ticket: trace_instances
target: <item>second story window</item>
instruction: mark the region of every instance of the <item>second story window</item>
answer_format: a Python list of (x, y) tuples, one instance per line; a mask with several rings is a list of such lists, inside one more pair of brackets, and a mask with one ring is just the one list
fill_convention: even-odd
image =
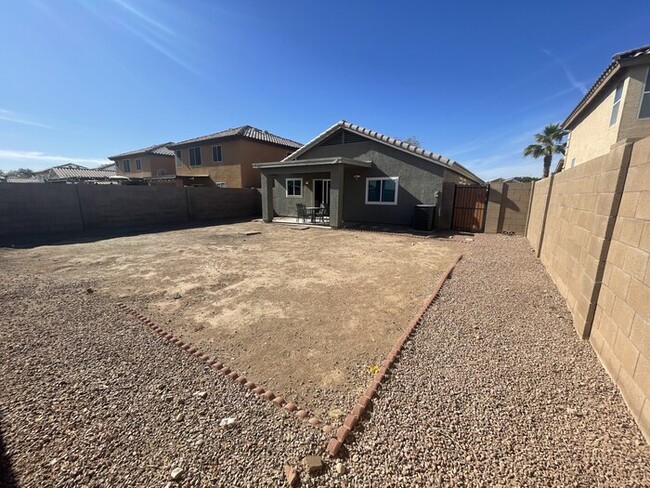
[(642, 95), (638, 118), (650, 118), (650, 69), (649, 67), (646, 73), (646, 77), (644, 86), (644, 90)]
[(181, 166), (183, 165), (182, 158), (182, 154), (181, 150), (176, 150), (175, 152), (176, 166)]
[(130, 160), (126, 159), (127, 160), (123, 160), (123, 164), (124, 172), (127, 173), (131, 172), (130, 164)]
[(616, 87), (614, 95), (614, 100), (611, 114), (610, 119), (610, 126), (614, 125), (618, 119), (618, 114), (620, 110), (621, 100), (623, 89), (623, 83), (619, 83)]
[(222, 146), (218, 145), (220, 146), (213, 146), (212, 148), (213, 162), (220, 162), (223, 160), (222, 155)]
[(189, 150), (190, 166), (200, 166), (201, 164), (201, 156), (200, 147), (196, 147), (194, 148), (190, 148)]
[(141, 163), (141, 159), (136, 159), (135, 162), (136, 166), (136, 170), (140, 171), (142, 168)]

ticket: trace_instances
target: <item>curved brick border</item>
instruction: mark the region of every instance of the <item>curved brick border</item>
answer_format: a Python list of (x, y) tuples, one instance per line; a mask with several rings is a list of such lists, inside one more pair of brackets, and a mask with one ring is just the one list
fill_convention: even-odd
[(328, 435), (333, 429), (331, 426), (322, 424), (321, 420), (316, 417), (311, 417), (308, 410), (301, 409), (292, 402), (288, 402), (281, 396), (277, 396), (270, 390), (260, 386), (235, 372), (221, 362), (214, 358), (202, 352), (190, 344), (183, 341), (169, 332), (165, 332), (162, 328), (145, 316), (139, 313), (135, 310), (122, 303), (118, 303), (119, 308), (135, 318), (155, 332), (162, 338), (184, 351), (188, 354), (206, 363), (215, 370), (251, 391), (263, 399), (272, 403), (279, 408), (281, 408), (292, 414), (297, 418), (304, 421), (313, 427), (317, 428), (322, 426), (322, 430)]
[(451, 274), (456, 265), (461, 259), (463, 255), (458, 255), (436, 284), (432, 293), (427, 298), (422, 307), (410, 322), (405, 331), (396, 342), (386, 359), (382, 361), (380, 369), (374, 376), (368, 387), (360, 397), (357, 403), (345, 419), (343, 424), (336, 430), (335, 435), (329, 442), (327, 446), (327, 453), (333, 457), (337, 455), (349, 433), (359, 421), (368, 408), (381, 383), (385, 377), (389, 369), (396, 359), (404, 344), (409, 338), (416, 326), (420, 324), (423, 316), (434, 300), (437, 296), (445, 282)]

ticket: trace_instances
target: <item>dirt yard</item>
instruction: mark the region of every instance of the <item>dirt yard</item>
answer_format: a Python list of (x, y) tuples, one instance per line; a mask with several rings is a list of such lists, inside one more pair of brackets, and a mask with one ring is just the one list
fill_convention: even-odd
[[(139, 310), (164, 327), (253, 380), (319, 415), (335, 417), (347, 412), (372, 376), (368, 367), (381, 362), (456, 253), (442, 241), (393, 235), (319, 229), (297, 230), (284, 226), (254, 222), (174, 231), (71, 244), (0, 250), (0, 271), (4, 275), (41, 275), (76, 283), (90, 283), (96, 293)], [(261, 231), (255, 235), (244, 234), (251, 231)]]

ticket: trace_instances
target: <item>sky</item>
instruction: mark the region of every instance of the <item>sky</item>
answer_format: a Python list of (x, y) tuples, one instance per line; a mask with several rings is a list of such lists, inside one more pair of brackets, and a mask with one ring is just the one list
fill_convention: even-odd
[(9, 0), (0, 2), (0, 171), (26, 167), (36, 170), (71, 161), (91, 167), (106, 163), (108, 156), (162, 142), (177, 141), (247, 124), (304, 143), (342, 119), (393, 137), (418, 139), (424, 148), (460, 162), (485, 180), (501, 177), (541, 175), (542, 161), (522, 157), (522, 150), (547, 123), (562, 122), (617, 53), (650, 43), (650, 1), (625, 0), (625, 11), (634, 15), (619, 15), (611, 1), (417, 1), (201, 0)]

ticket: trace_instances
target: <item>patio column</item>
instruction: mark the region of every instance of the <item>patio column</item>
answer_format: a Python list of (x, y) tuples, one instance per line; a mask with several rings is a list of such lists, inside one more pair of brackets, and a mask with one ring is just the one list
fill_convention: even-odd
[(344, 166), (341, 164), (336, 164), (330, 172), (330, 226), (333, 228), (339, 228), (343, 221), (343, 198), (344, 176)]
[(272, 222), (274, 214), (273, 197), (274, 176), (263, 172), (262, 171), (261, 178), (262, 213), (263, 221), (268, 223)]

